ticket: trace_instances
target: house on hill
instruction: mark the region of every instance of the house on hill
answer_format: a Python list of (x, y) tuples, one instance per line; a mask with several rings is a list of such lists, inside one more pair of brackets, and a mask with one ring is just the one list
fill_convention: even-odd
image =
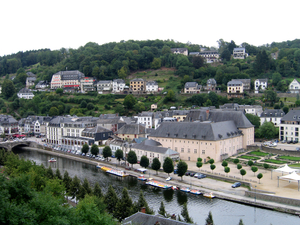
[(299, 93), (300, 88), (300, 84), (295, 78), (289, 85), (289, 91), (292, 93)]
[(184, 88), (184, 93), (191, 94), (200, 93), (201, 89), (202, 86), (200, 85), (196, 82), (186, 82)]
[(268, 83), (268, 79), (256, 79), (254, 83), (255, 93), (259, 93), (260, 90), (263, 91), (267, 89)]
[(186, 56), (188, 56), (188, 49), (186, 48), (171, 48), (170, 51), (171, 49), (171, 53), (176, 54), (182, 54)]
[(261, 125), (265, 122), (272, 122), (278, 128), (281, 122), (281, 118), (286, 115), (285, 114), (282, 109), (267, 109), (263, 111), (260, 116), (260, 125)]

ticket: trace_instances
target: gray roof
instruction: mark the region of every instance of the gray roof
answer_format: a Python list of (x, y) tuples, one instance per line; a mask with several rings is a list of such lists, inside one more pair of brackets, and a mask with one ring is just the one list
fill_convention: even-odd
[(215, 79), (213, 78), (211, 78), (207, 80), (207, 84), (216, 85), (217, 83)]
[(114, 79), (113, 82), (120, 83), (124, 83), (126, 82), (122, 79)]
[(120, 223), (123, 225), (153, 225), (157, 224), (164, 225), (180, 225), (187, 224), (189, 223), (182, 222), (164, 217), (158, 214), (159, 215), (151, 215), (140, 212), (138, 212), (126, 218)]
[(239, 131), (233, 121), (225, 121), (223, 122), (218, 122), (214, 123), (206, 122), (179, 122), (181, 123), (164, 122), (154, 131), (149, 135), (152, 137), (170, 138), (189, 139), (212, 141), (223, 140), (235, 136), (239, 136), (243, 134)]
[(27, 72), (26, 75), (29, 77), (36, 77), (36, 75), (35, 74), (31, 72)]
[(261, 82), (268, 82), (268, 79), (257, 79), (254, 81), (259, 80)]
[(212, 110), (203, 110), (199, 109), (201, 110), (191, 110), (189, 114), (186, 116), (185, 121), (209, 121), (213, 122), (230, 121), (234, 121), (235, 124), (237, 128), (246, 128), (253, 127), (253, 126), (247, 118), (242, 111), (232, 111)]
[(282, 122), (285, 121), (291, 121), (300, 122), (300, 110), (293, 110), (289, 111), (284, 117), (283, 116), (281, 120)]
[(131, 80), (130, 81), (130, 82), (139, 81), (145, 81), (141, 78), (135, 78)]
[(245, 50), (245, 48), (241, 47), (237, 48), (234, 48), (233, 51), (240, 50)]
[(5, 124), (18, 123), (18, 121), (13, 117), (9, 115), (6, 115), (0, 114), (0, 123), (1, 125)]
[(152, 85), (158, 85), (156, 81), (147, 81), (146, 84), (147, 86)]
[(229, 86), (233, 86), (242, 85), (243, 83), (243, 82), (235, 80), (232, 80), (228, 82), (227, 85)]
[(140, 113), (137, 115), (140, 117), (153, 117), (154, 113), (152, 112), (144, 111)]
[(26, 80), (28, 81), (32, 81), (33, 82), (38, 78), (34, 77), (27, 77)]
[[(145, 140), (145, 141), (140, 143), (132, 144), (132, 148), (142, 150), (149, 151), (162, 154), (176, 155), (180, 154), (179, 153), (170, 149), (165, 147), (161, 147), (161, 145), (160, 143), (153, 140)], [(152, 141), (154, 142), (149, 142)]]
[(26, 88), (23, 88), (17, 93), (22, 94), (33, 94), (31, 90)]
[(185, 88), (196, 87), (198, 86), (198, 83), (196, 82), (186, 82), (185, 84)]
[(61, 75), (61, 80), (79, 80), (84, 77), (84, 74), (77, 70), (74, 70), (70, 71), (60, 71), (54, 74), (55, 75)]
[(83, 131), (83, 133), (89, 133), (93, 134), (107, 132), (112, 132), (112, 131), (103, 127), (99, 125), (96, 126), (91, 128), (85, 128)]
[(282, 111), (284, 110), (278, 109), (267, 109), (261, 113), (260, 117), (282, 117), (286, 114)]
[(232, 81), (239, 81), (246, 85), (250, 85), (251, 81), (251, 79), (232, 79)]
[(99, 80), (97, 84), (102, 84), (100, 83), (107, 84), (112, 83), (112, 80), (100, 80), (100, 82)]
[(125, 125), (121, 127), (117, 132), (116, 130), (116, 134), (145, 134), (145, 127), (141, 124), (125, 124)]

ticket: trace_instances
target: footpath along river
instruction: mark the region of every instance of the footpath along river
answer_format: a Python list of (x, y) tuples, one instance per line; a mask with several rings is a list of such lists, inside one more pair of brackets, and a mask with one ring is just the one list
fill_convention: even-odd
[(143, 190), (146, 199), (150, 207), (157, 212), (160, 206), (161, 201), (164, 202), (166, 211), (170, 214), (180, 214), (184, 203), (187, 202), (189, 213), (195, 223), (201, 225), (205, 225), (205, 220), (210, 210), (212, 213), (215, 225), (231, 225), (238, 224), (240, 219), (242, 219), (245, 225), (258, 224), (267, 225), (300, 224), (300, 219), (298, 216), (265, 209), (250, 206), (223, 200), (219, 199), (208, 199), (202, 196), (196, 196), (184, 193), (178, 191), (154, 189), (146, 185), (142, 182), (133, 177), (120, 178), (106, 173), (87, 163), (80, 162), (65, 158), (55, 156), (58, 162), (52, 163), (47, 162), (52, 156), (48, 154), (30, 150), (15, 149), (14, 152), (24, 158), (34, 161), (38, 164), (43, 164), (47, 167), (51, 166), (55, 171), (58, 167), (62, 175), (66, 170), (72, 178), (76, 175), (80, 180), (87, 178), (93, 187), (97, 181), (105, 194), (110, 184), (114, 187), (119, 196), (124, 186), (127, 188), (133, 201), (137, 201), (140, 190)]

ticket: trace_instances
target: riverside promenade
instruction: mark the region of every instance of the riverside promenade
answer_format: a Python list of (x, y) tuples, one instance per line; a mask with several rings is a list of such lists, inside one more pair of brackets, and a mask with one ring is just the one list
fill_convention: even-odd
[[(286, 204), (259, 199), (259, 194), (262, 192), (270, 196), (277, 196), (286, 199), (293, 199), (300, 200), (297, 183), (290, 183), (286, 181), (279, 180), (279, 187), (277, 187), (277, 181), (276, 177), (282, 175), (277, 173), (273, 173), (273, 178), (271, 181), (271, 171), (259, 169), (258, 173), (263, 173), (263, 177), (259, 184), (258, 180), (251, 170), (251, 168), (243, 167), (248, 173), (242, 178), (235, 164), (231, 164), (227, 165), (232, 169), (228, 175), (231, 181), (224, 181), (225, 173), (221, 163), (215, 163), (216, 168), (213, 172), (213, 178), (210, 178), (211, 171), (209, 167), (211, 164), (204, 164), (200, 171), (196, 166), (196, 162), (187, 162), (189, 171), (200, 172), (208, 175), (208, 178), (200, 179), (188, 176), (183, 176), (182, 179), (175, 174), (170, 174), (173, 179), (167, 183), (171, 184), (177, 186), (188, 186), (199, 190), (204, 193), (211, 192), (218, 198), (244, 204), (251, 205), (293, 214), (300, 215), (300, 204), (292, 205), (288, 203)], [(57, 151), (42, 149), (37, 146), (35, 147), (23, 147), (24, 150), (28, 149), (42, 152), (48, 154), (49, 154), (49, 160), (53, 155), (91, 164), (96, 166), (98, 164), (112, 167), (116, 167), (124, 170), (125, 168), (120, 166), (117, 160), (113, 158), (110, 162), (103, 161), (99, 161), (89, 158), (61, 152), (62, 151)], [(147, 177), (151, 177), (155, 179), (166, 183), (167, 174), (159, 170), (156, 176), (156, 171), (149, 169), (145, 175)], [(245, 192), (249, 192), (248, 188), (243, 187), (235, 188), (231, 188), (232, 183), (236, 181), (245, 182), (249, 183), (253, 196), (251, 197), (245, 196)], [(135, 164), (132, 170), (125, 170), (129, 175), (137, 177), (139, 173), (133, 170), (141, 167), (137, 164)]]

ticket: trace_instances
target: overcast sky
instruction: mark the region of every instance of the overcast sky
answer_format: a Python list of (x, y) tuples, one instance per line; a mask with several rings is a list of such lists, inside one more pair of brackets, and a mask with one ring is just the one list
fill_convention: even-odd
[(87, 0), (83, 1), (55, 0), (50, 1), (32, 0), (11, 0), (7, 1), (1, 1), (0, 6), (1, 33), (0, 40), (0, 56), (16, 53), (20, 51), (35, 50), (43, 48), (48, 48), (55, 50), (62, 48), (77, 48), (84, 45), (88, 42), (94, 42), (101, 44), (123, 40), (148, 40), (159, 39), (164, 40), (171, 39), (185, 43), (189, 42), (208, 46), (217, 46), (217, 40), (222, 39), (229, 42), (233, 39), (238, 46), (244, 42), (257, 46), (269, 43), (285, 41), (300, 38), (299, 19), (299, 0), (276, 1), (266, 0), (254, 0), (250, 1), (240, 0), (188, 0), (184, 1), (168, 0)]

